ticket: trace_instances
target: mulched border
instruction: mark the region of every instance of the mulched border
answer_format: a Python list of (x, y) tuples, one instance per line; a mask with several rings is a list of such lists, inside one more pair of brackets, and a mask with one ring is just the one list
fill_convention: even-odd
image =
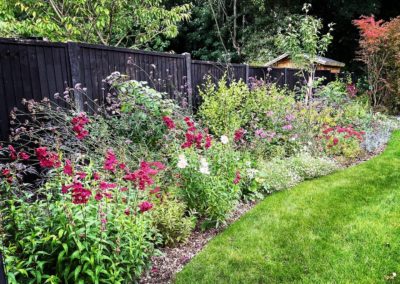
[[(172, 283), (176, 274), (183, 269), (183, 268), (196, 254), (200, 252), (207, 243), (231, 224), (239, 219), (243, 215), (264, 199), (256, 201), (248, 202), (240, 202), (230, 216), (224, 225), (204, 231), (199, 228), (196, 228), (189, 238), (187, 242), (176, 247), (166, 247), (161, 249), (161, 256), (154, 256), (151, 258), (153, 265), (152, 269), (144, 274), (140, 280), (140, 284), (151, 284)], [(383, 152), (386, 146), (385, 145), (375, 150), (373, 153), (369, 153), (350, 162), (344, 163), (337, 161), (341, 167), (346, 168), (357, 165), (374, 157)]]

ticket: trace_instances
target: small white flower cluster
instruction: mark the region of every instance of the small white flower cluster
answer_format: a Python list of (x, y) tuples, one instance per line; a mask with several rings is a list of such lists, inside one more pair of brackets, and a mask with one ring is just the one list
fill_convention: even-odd
[(188, 163), (184, 154), (180, 154), (178, 157), (179, 161), (178, 160), (177, 166), (178, 168), (183, 169), (187, 167), (188, 165)]
[(229, 142), (229, 140), (227, 136), (226, 135), (222, 135), (220, 138), (221, 143), (224, 144), (228, 144)]
[(209, 169), (209, 165), (205, 158), (201, 157), (203, 158), (200, 158), (200, 165), (199, 172), (203, 174), (209, 175), (210, 173)]

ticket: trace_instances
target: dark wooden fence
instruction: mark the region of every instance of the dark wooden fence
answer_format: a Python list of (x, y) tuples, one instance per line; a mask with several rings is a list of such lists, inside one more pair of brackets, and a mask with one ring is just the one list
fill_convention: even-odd
[[(53, 100), (55, 93), (62, 93), (67, 86), (74, 86), (78, 83), (87, 88), (87, 104), (82, 97), (76, 96), (76, 103), (84, 110), (89, 111), (93, 105), (93, 100), (103, 100), (105, 93), (105, 85), (102, 80), (116, 70), (127, 75), (132, 79), (148, 82), (151, 87), (166, 93), (169, 97), (180, 102), (185, 101), (190, 108), (195, 109), (199, 104), (198, 88), (204, 81), (205, 76), (209, 75), (214, 82), (218, 81), (226, 72), (229, 80), (237, 80), (241, 79), (247, 83), (251, 77), (263, 79), (293, 88), (299, 80), (296, 75), (297, 70), (260, 67), (255, 67), (244, 64), (226, 64), (196, 60), (192, 60), (189, 54), (175, 54), (144, 51), (80, 43), (57, 43), (41, 41), (32, 41), (12, 39), (0, 39), (0, 140), (4, 140), (8, 137), (9, 125), (9, 113), (13, 107), (22, 107), (22, 98), (40, 100), (46, 97)], [(333, 76), (329, 71), (318, 71), (318, 76), (323, 76), (332, 81)]]

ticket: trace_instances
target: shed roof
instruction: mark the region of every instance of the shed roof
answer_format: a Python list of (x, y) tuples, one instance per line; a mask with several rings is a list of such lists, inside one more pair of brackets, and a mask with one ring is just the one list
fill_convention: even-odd
[[(344, 67), (345, 65), (346, 64), (332, 59), (320, 56), (316, 56), (315, 63), (322, 65), (329, 66), (340, 67)], [(265, 64), (265, 66), (270, 66), (276, 63), (289, 56), (289, 54), (285, 53), (281, 55), (270, 61)]]

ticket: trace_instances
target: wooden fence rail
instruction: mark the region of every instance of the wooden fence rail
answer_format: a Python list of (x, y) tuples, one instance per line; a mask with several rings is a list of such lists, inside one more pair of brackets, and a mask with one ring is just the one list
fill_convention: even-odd
[[(205, 76), (209, 75), (214, 82), (218, 81), (227, 71), (230, 80), (241, 80), (248, 82), (251, 77), (266, 79), (282, 86), (286, 84), (289, 88), (293, 88), (298, 80), (295, 69), (284, 69), (261, 67), (255, 67), (244, 64), (226, 64), (204, 61), (192, 60), (190, 54), (178, 54), (144, 51), (72, 42), (64, 43), (0, 38), (0, 140), (6, 140), (9, 132), (9, 113), (13, 107), (22, 107), (21, 99), (31, 99), (40, 100), (46, 97), (53, 100), (55, 92), (62, 94), (67, 86), (74, 86), (78, 83), (87, 88), (88, 101), (84, 102), (84, 98), (76, 95), (76, 103), (84, 110), (88, 111), (94, 107), (93, 100), (104, 100), (105, 85), (102, 80), (115, 71), (126, 74), (132, 79), (148, 82), (150, 86), (166, 94), (181, 103), (185, 101), (190, 108), (196, 109), (200, 103), (198, 88), (204, 81)], [(328, 71), (318, 71), (318, 76), (325, 76), (329, 81), (335, 77)]]

